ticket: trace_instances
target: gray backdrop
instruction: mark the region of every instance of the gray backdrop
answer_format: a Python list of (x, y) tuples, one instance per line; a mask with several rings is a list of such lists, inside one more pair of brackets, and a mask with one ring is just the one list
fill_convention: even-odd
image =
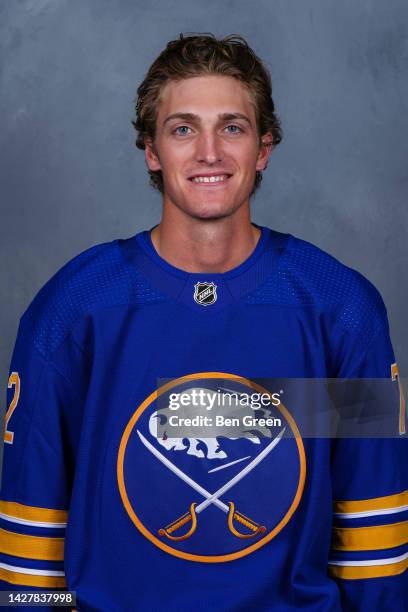
[(9, 362), (19, 318), (41, 286), (67, 260), (93, 244), (132, 235), (160, 220), (160, 196), (149, 187), (142, 153), (133, 147), (135, 134), (130, 123), (137, 84), (167, 41), (183, 31), (209, 31), (219, 35), (242, 33), (272, 70), (275, 101), (284, 131), (284, 139), (274, 152), (261, 189), (253, 202), (253, 220), (311, 241), (367, 276), (379, 288), (387, 305), (393, 341), (402, 374), (408, 375), (406, 308), (408, 298), (406, 269), (408, 261), (407, 164), (408, 141), (407, 100), (408, 39), (407, 29), (408, 3), (404, 0), (268, 0), (246, 1), (149, 0), (3, 0), (0, 6), (0, 45), (1, 324), (0, 369), (3, 398)]

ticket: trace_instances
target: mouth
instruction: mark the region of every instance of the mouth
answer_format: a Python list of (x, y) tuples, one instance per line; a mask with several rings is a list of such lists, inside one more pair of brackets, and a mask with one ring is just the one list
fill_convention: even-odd
[(214, 175), (198, 175), (188, 178), (189, 181), (195, 184), (206, 185), (217, 185), (225, 183), (232, 175), (230, 174), (218, 174)]

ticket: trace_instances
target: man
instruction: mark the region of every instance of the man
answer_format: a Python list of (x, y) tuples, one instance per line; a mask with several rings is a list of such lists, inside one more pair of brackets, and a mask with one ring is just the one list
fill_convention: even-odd
[(42, 289), (21, 319), (10, 371), (1, 502), (2, 537), (0, 575), (4, 589), (68, 588), (76, 592), (79, 611), (167, 610), (270, 611), (405, 610), (407, 605), (407, 514), (408, 502), (407, 449), (403, 400), (395, 412), (396, 437), (385, 440), (303, 436), (301, 402), (290, 401), (290, 385), (269, 389), (270, 379), (369, 378), (399, 380), (384, 305), (376, 289), (360, 275), (304, 241), (251, 223), (250, 196), (258, 187), (273, 147), (279, 143), (282, 134), (275, 114), (268, 72), (242, 38), (230, 37), (220, 40), (204, 34), (172, 40), (150, 68), (138, 92), (135, 126), (153, 183), (163, 193), (163, 215), (158, 225), (131, 238), (92, 247), (67, 264)]

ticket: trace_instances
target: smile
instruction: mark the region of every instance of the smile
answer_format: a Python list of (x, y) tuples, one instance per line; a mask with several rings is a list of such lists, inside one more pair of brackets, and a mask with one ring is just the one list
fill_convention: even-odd
[(230, 175), (222, 174), (223, 175), (207, 176), (197, 176), (190, 179), (192, 182), (197, 183), (218, 183), (226, 181), (228, 179)]

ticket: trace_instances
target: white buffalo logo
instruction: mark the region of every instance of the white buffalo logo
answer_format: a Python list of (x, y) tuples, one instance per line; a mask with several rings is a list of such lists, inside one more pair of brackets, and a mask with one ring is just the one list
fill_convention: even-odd
[[(203, 437), (191, 437), (187, 435), (182, 437), (170, 437), (166, 435), (166, 424), (175, 411), (168, 406), (152, 413), (149, 419), (149, 432), (166, 451), (187, 451), (187, 454), (200, 458), (215, 459), (227, 459), (227, 454), (221, 447), (217, 437), (226, 437), (235, 441), (238, 437), (231, 437), (231, 431), (228, 427), (222, 428), (214, 426), (206, 426), (203, 430)], [(210, 401), (211, 409), (210, 414), (216, 411), (222, 411), (223, 415), (233, 416), (239, 414), (241, 418), (245, 415), (254, 415), (254, 410), (248, 406), (242, 406), (239, 402), (240, 394), (230, 390), (224, 390), (228, 393), (236, 395), (238, 399), (232, 398), (228, 405), (220, 405), (220, 395), (210, 389), (203, 389)], [(271, 437), (271, 430), (267, 427), (258, 426), (254, 429), (249, 430), (244, 428), (239, 432), (239, 438), (246, 438), (254, 444), (260, 444), (260, 437)], [(180, 410), (184, 417), (187, 413), (192, 418), (199, 415), (208, 416), (209, 412), (208, 405), (191, 405)], [(260, 408), (255, 411), (257, 416), (268, 416), (270, 411)], [(187, 393), (199, 392), (202, 388), (188, 389)], [(205, 452), (201, 449), (198, 445), (205, 446)]]

